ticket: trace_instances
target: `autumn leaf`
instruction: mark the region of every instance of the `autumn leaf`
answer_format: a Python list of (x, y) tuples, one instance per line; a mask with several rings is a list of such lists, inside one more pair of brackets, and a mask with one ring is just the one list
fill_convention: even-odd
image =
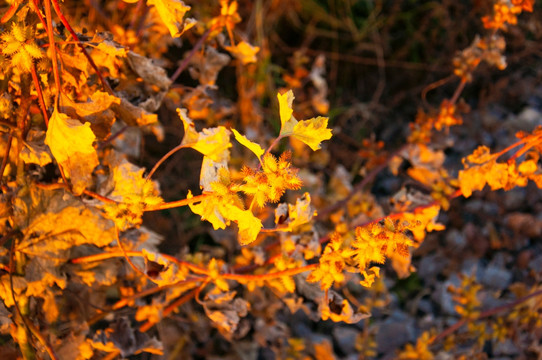
[(246, 136), (240, 134), (237, 130), (233, 129), (232, 130), (237, 141), (239, 142), (250, 150), (260, 159), (261, 157), (264, 153), (265, 152), (263, 148), (258, 144), (247, 139)]
[(81, 194), (86, 188), (92, 184), (92, 172), (99, 162), (95, 149), (92, 145), (96, 138), (90, 127), (90, 123), (83, 124), (79, 121), (71, 118), (55, 109), (49, 121), (45, 142), (49, 147), (54, 157), (63, 169), (65, 173), (71, 180), (74, 194)]
[(215, 162), (221, 162), (225, 159), (229, 158), (229, 148), (232, 146), (230, 140), (230, 133), (226, 128), (222, 126), (211, 128), (204, 128), (200, 133), (195, 129), (195, 125), (192, 120), (188, 117), (186, 109), (177, 109), (178, 114), (183, 123), (185, 132), (181, 145), (192, 148), (201, 153), (210, 159)]
[(334, 282), (340, 282), (344, 281), (345, 277), (343, 272), (346, 267), (346, 261), (349, 257), (349, 250), (342, 249), (343, 239), (338, 233), (334, 233), (319, 260), (318, 267), (311, 272), (307, 277), (307, 282), (320, 282), (321, 290), (327, 290), (332, 286)]
[(101, 91), (95, 91), (86, 102), (75, 102), (67, 96), (61, 93), (61, 108), (62, 112), (73, 118), (84, 120), (86, 122), (90, 123), (91, 129), (98, 138), (103, 139), (110, 135), (111, 127), (115, 119), (115, 113), (109, 108), (114, 104), (120, 105), (121, 100), (117, 97)]
[(256, 62), (257, 59), (256, 56), (260, 49), (259, 47), (250, 45), (250, 44), (244, 41), (240, 41), (236, 46), (226, 46), (225, 49), (227, 50), (244, 65)]
[(141, 223), (144, 210), (147, 206), (159, 204), (163, 201), (160, 195), (158, 184), (144, 177), (144, 173), (145, 169), (137, 167), (113, 152), (107, 157), (111, 173), (109, 178), (99, 191), (118, 203), (112, 203), (104, 204), (103, 207), (108, 217), (113, 220), (120, 230), (125, 230), (131, 227), (138, 227)]
[(190, 6), (186, 6), (182, 0), (147, 0), (147, 5), (154, 5), (160, 17), (170, 32), (172, 37), (179, 37), (186, 31), (195, 25), (196, 21), (192, 19), (182, 19), (191, 8)]
[[(176, 264), (169, 261), (162, 256), (154, 252), (147, 251), (145, 248), (142, 252), (144, 256), (146, 267), (146, 273), (149, 279), (158, 285), (161, 286), (169, 285), (185, 279), (189, 270), (185, 267), (179, 268)], [(160, 270), (153, 270), (157, 273), (153, 274), (150, 270), (150, 264)]]
[(359, 310), (354, 310), (348, 301), (336, 293), (330, 290), (330, 299), (323, 297), (319, 298), (319, 309), (322, 320), (326, 320), (330, 319), (334, 322), (344, 322), (348, 324), (354, 324), (363, 319), (370, 317), (372, 315), (368, 313), (359, 312)]
[(280, 134), (285, 136), (293, 132), (293, 129), (297, 122), (293, 116), (293, 111), (292, 107), (294, 96), (292, 90), (290, 90), (283, 94), (278, 93), (277, 96), (279, 103), (279, 109), (281, 124), (281, 129)]
[[(260, 219), (256, 218), (250, 210), (243, 210), (243, 203), (237, 194), (235, 186), (231, 181), (229, 176), (229, 172), (225, 167), (218, 170), (218, 179), (210, 184), (211, 192), (200, 203), (194, 203), (189, 205), (192, 211), (201, 216), (202, 220), (207, 220), (212, 224), (214, 229), (223, 229), (233, 221), (239, 226), (239, 241), (241, 245), (246, 245), (255, 241), (258, 234), (263, 226)], [(186, 198), (190, 200), (193, 196), (190, 190)]]
[(297, 139), (303, 142), (310, 147), (314, 151), (315, 151), (321, 148), (320, 144), (322, 141), (330, 139), (332, 136), (332, 131), (327, 128), (328, 118), (324, 117), (317, 117), (308, 120), (304, 120), (297, 123), (293, 130), (292, 136)]
[(302, 197), (297, 199), (295, 205), (282, 203), (275, 210), (275, 225), (283, 224), (288, 226), (284, 228), (280, 227), (282, 231), (293, 231), (294, 229), (311, 221), (312, 217), (316, 215), (316, 212), (311, 204), (311, 199), (310, 195), (307, 191)]
[(56, 259), (60, 262), (65, 261), (61, 256), (64, 250), (68, 250), (73, 247), (85, 244), (92, 244), (99, 247), (105, 246), (111, 243), (115, 238), (114, 233), (113, 223), (101, 215), (101, 212), (96, 209), (86, 207), (74, 198), (68, 201), (64, 200), (66, 207), (57, 211), (52, 209), (35, 217), (30, 224), (25, 228), (23, 240), (18, 244), (18, 251), (29, 254), (38, 254), (42, 256), (46, 256), (51, 259)]
[[(212, 224), (214, 229), (224, 229), (229, 226), (231, 221), (236, 222), (239, 228), (239, 244), (244, 245), (252, 243), (256, 238), (263, 226), (260, 220), (254, 216), (252, 212), (248, 210), (244, 210), (234, 204), (231, 196), (220, 195), (215, 193), (196, 204), (190, 204), (191, 211), (201, 216), (202, 220), (207, 220)], [(194, 197), (190, 191), (186, 199)]]
[(48, 147), (44, 144), (45, 132), (33, 129), (28, 132), (26, 141), (24, 143), (24, 147), (20, 153), (20, 157), (23, 162), (37, 164), (41, 166), (44, 166), (52, 162), (52, 157)]
[(294, 97), (291, 90), (283, 94), (278, 94), (279, 108), (281, 123), (280, 137), (291, 136), (301, 141), (310, 147), (314, 151), (315, 151), (321, 148), (320, 144), (322, 141), (330, 139), (332, 136), (332, 130), (327, 128), (328, 118), (324, 117), (317, 117), (306, 120), (298, 121), (292, 116), (293, 112), (292, 105)]

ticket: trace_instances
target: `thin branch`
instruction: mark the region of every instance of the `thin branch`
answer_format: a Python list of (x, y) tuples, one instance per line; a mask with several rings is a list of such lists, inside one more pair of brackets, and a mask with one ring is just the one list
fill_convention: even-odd
[(200, 195), (193, 197), (189, 199), (185, 199), (169, 202), (153, 205), (149, 205), (143, 210), (146, 212), (151, 211), (155, 211), (168, 209), (180, 207), (199, 202), (210, 196), (210, 194), (205, 193)]
[(140, 292), (133, 295), (129, 297), (124, 298), (118, 301), (113, 305), (112, 309), (116, 310), (128, 305), (128, 303), (140, 298), (174, 287), (198, 282), (203, 280), (206, 278), (189, 278), (187, 279), (178, 281), (173, 283), (155, 287)]
[(43, 95), (37, 74), (36, 67), (34, 63), (32, 63), (32, 67), (31, 71), (32, 77), (36, 91), (37, 91), (38, 99), (41, 111), (45, 121), (46, 127), (48, 127), (49, 119), (47, 111), (47, 108), (44, 101)]
[(255, 275), (247, 274), (246, 275), (229, 273), (220, 274), (219, 277), (230, 280), (243, 281), (258, 281), (269, 280), (285, 276), (291, 276), (305, 272), (310, 271), (318, 267), (319, 264), (311, 264), (302, 267), (290, 269), (273, 273), (268, 273), (259, 275)]
[(441, 86), (442, 86), (447, 83), (454, 78), (455, 75), (449, 75), (449, 76), (442, 79), (436, 81), (428, 85), (422, 90), (421, 95), (422, 100), (425, 105), (429, 107), (429, 105), (427, 101), (427, 93), (432, 90), (436, 89)]
[(2, 24), (3, 24), (10, 20), (11, 18), (16, 12), (18, 8), (19, 4), (17, 3), (13, 3), (8, 9), (5, 14), (1, 17), (0, 22)]
[[(179, 298), (169, 305), (163, 310), (162, 317), (165, 317), (175, 310), (177, 308), (183, 304), (187, 302), (192, 298), (194, 297), (197, 292), (198, 288), (197, 288), (190, 291), (184, 295)], [(147, 321), (146, 323), (141, 326), (140, 325), (139, 331), (144, 332), (145, 332), (157, 323), (151, 321)]]
[(115, 225), (115, 231), (117, 243), (124, 257), (132, 268), (134, 270), (144, 277), (147, 278), (152, 281), (147, 274), (136, 266), (135, 265), (127, 254), (127, 253), (122, 244), (122, 242), (120, 238), (118, 229)]
[(467, 81), (464, 79), (462, 79), (451, 99), (450, 102), (452, 105), (456, 103), (465, 86)]
[(54, 37), (52, 22), (51, 5), (50, 0), (44, 0), (45, 8), (45, 13), (47, 25), (47, 32), (49, 40), (49, 44), (51, 49), (51, 55), (53, 66), (53, 73), (55, 81), (56, 90), (54, 108), (57, 109), (58, 105), (60, 91), (61, 89), (60, 78), (58, 70), (58, 62)]
[(212, 29), (208, 29), (197, 42), (186, 58), (182, 61), (178, 68), (175, 72), (171, 77), (170, 79), (172, 83), (176, 80), (185, 69), (188, 65), (190, 61), (195, 54), (201, 47), (210, 34), (211, 30)]
[(181, 144), (172, 149), (161, 158), (153, 167), (149, 173), (146, 177), (146, 180), (149, 180), (161, 164), (171, 156), (181, 149), (189, 147), (189, 146)]
[[(92, 262), (99, 261), (107, 259), (127, 256), (132, 257), (145, 257), (142, 251), (126, 251), (126, 253), (118, 252), (108, 252), (76, 258), (70, 260), (70, 263), (77, 264), (87, 263)], [(180, 260), (172, 256), (165, 254), (158, 254), (167, 260), (175, 263), (180, 266), (184, 266), (186, 267), (195, 273), (203, 275), (209, 275), (209, 271), (192, 263)]]
[(102, 149), (109, 144), (114, 140), (125, 132), (129, 127), (130, 126), (126, 125), (123, 127), (118, 131), (110, 136), (101, 143), (98, 145), (98, 149)]
[[(35, 186), (42, 189), (46, 190), (50, 190), (65, 189), (69, 191), (70, 189), (69, 185), (66, 183), (56, 183), (48, 184), (34, 183)], [(111, 204), (115, 204), (118, 203), (118, 202), (107, 197), (85, 189), (82, 193), (88, 196), (99, 200), (105, 203)]]
[(40, 0), (34, 0), (30, 1), (31, 6), (38, 17), (39, 17), (40, 21), (44, 27), (45, 28), (47, 28), (47, 24), (40, 10), (39, 11), (38, 2)]

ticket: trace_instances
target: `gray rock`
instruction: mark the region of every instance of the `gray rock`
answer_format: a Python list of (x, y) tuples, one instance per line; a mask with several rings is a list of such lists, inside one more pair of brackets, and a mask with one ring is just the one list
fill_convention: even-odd
[(541, 273), (542, 271), (542, 254), (539, 254), (539, 255), (533, 258), (528, 264), (529, 268), (538, 273)]
[(503, 342), (496, 342), (495, 346), (493, 351), (495, 356), (516, 356), (520, 354), (520, 349), (509, 339), (507, 339)]
[(511, 272), (501, 267), (500, 267), (491, 264), (486, 267), (484, 271), (481, 279), (481, 283), (487, 287), (498, 290), (503, 290), (507, 288), (511, 281), (512, 277)]
[(467, 245), (467, 241), (465, 235), (457, 229), (454, 228), (447, 232), (445, 239), (447, 249), (450, 249), (453, 253), (457, 253), (462, 251), (465, 247)]
[(351, 327), (342, 326), (338, 326), (333, 328), (332, 333), (334, 339), (336, 343), (341, 350), (345, 354), (350, 354), (356, 351), (355, 346), (356, 338), (359, 332), (359, 331)]
[(432, 300), (439, 305), (441, 310), (447, 315), (457, 315), (457, 314), (454, 308), (455, 304), (452, 298), (452, 294), (447, 290), (450, 285), (452, 285), (456, 287), (460, 287), (461, 282), (457, 275), (453, 274), (449, 279), (442, 283), (438, 283), (435, 290), (431, 296)]
[(419, 262), (417, 275), (427, 284), (433, 284), (436, 280), (436, 275), (440, 273), (447, 265), (448, 261), (442, 254), (437, 253), (424, 256)]
[(516, 125), (518, 129), (526, 131), (531, 131), (538, 125), (542, 125), (542, 115), (537, 109), (530, 107), (526, 107), (528, 108), (523, 109), (516, 119)]
[(384, 354), (390, 351), (404, 346), (406, 343), (415, 341), (416, 335), (414, 324), (414, 319), (406, 314), (396, 310), (393, 314), (380, 325), (376, 337), (377, 347), (377, 351)]

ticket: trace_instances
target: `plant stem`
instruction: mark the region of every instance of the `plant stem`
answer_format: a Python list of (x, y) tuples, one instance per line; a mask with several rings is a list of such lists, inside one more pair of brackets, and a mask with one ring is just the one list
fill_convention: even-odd
[(172, 149), (161, 158), (153, 167), (149, 173), (146, 177), (146, 180), (149, 180), (160, 165), (171, 156), (178, 151), (189, 146), (181, 144)]
[(200, 48), (203, 44), (209, 35), (210, 35), (211, 29), (208, 29), (197, 42), (186, 58), (182, 61), (178, 68), (175, 72), (171, 77), (170, 79), (172, 83), (176, 80), (188, 65), (191, 59)]
[(44, 0), (45, 12), (46, 19), (47, 25), (47, 32), (51, 51), (51, 55), (53, 66), (53, 73), (55, 81), (56, 90), (54, 106), (55, 110), (58, 108), (59, 95), (61, 89), (59, 72), (58, 71), (58, 62), (54, 37), (54, 34), (52, 25), (51, 0)]
[(200, 195), (192, 197), (192, 198), (163, 203), (155, 205), (148, 205), (144, 210), (145, 212), (149, 211), (153, 211), (162, 210), (180, 207), (199, 202), (212, 195), (205, 193)]
[(37, 74), (36, 67), (34, 63), (32, 65), (32, 72), (31, 70), (32, 77), (37, 94), (40, 107), (46, 126), (47, 127), (48, 127), (49, 119), (47, 112), (47, 108), (46, 108), (41, 88)]
[[(111, 251), (113, 252), (108, 252), (71, 259), (70, 263), (76, 264), (80, 264), (104, 260), (107, 259), (127, 256), (132, 257), (145, 257), (142, 251), (126, 251), (125, 254), (120, 251)], [(184, 266), (188, 268), (195, 273), (203, 275), (208, 275), (209, 271), (192, 263), (180, 260), (172, 256), (165, 254), (158, 254), (167, 260), (175, 263), (180, 266)]]
[(258, 281), (269, 280), (285, 276), (291, 276), (305, 272), (310, 271), (316, 268), (320, 264), (311, 264), (302, 267), (290, 269), (273, 273), (269, 273), (258, 275), (253, 275), (249, 274), (245, 275), (241, 274), (225, 273), (220, 275), (220, 277), (226, 279), (230, 280), (243, 281)]
[[(193, 289), (184, 295), (180, 297), (172, 303), (165, 308), (162, 314), (162, 317), (165, 317), (175, 310), (177, 308), (183, 304), (187, 302), (194, 297), (198, 290), (197, 288)], [(146, 323), (142, 325), (139, 329), (139, 331), (144, 332), (145, 332), (155, 325), (155, 322), (147, 321)]]

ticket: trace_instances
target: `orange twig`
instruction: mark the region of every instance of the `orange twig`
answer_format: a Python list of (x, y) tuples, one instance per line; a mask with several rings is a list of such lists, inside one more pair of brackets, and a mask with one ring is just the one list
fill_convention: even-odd
[(178, 151), (189, 146), (181, 144), (172, 149), (161, 158), (153, 167), (149, 173), (146, 177), (146, 180), (149, 180), (160, 165), (171, 156)]
[(45, 13), (47, 25), (47, 32), (49, 40), (51, 51), (51, 55), (53, 66), (53, 73), (55, 81), (56, 90), (56, 94), (55, 99), (54, 108), (57, 109), (59, 97), (61, 86), (60, 82), (60, 78), (58, 70), (58, 62), (52, 24), (51, 4), (50, 1), (52, 0), (44, 0), (45, 8)]
[(146, 207), (145, 207), (144, 211), (153, 211), (162, 210), (180, 207), (199, 202), (210, 196), (211, 195), (205, 193), (197, 196), (195, 196), (189, 199), (185, 199), (169, 202), (159, 204), (155, 205), (150, 205)]
[[(70, 262), (74, 264), (79, 264), (93, 262), (107, 259), (120, 257), (124, 257), (124, 253), (120, 251), (111, 251), (113, 252), (108, 252), (71, 259)], [(195, 273), (204, 275), (208, 275), (209, 271), (192, 263), (180, 260), (172, 256), (165, 254), (158, 254), (163, 257), (169, 261), (173, 262), (180, 266), (184, 266), (188, 268)], [(145, 257), (142, 251), (126, 251), (126, 256), (133, 257)]]
[(315, 269), (320, 264), (311, 264), (302, 267), (291, 269), (286, 270), (273, 273), (269, 273), (258, 275), (248, 275), (228, 273), (221, 274), (220, 277), (226, 279), (230, 280), (243, 281), (258, 281), (269, 280), (285, 276), (291, 276)]
[(179, 286), (204, 280), (206, 278), (189, 278), (185, 280), (178, 281), (174, 283), (159, 286), (145, 290), (126, 298), (124, 298), (118, 301), (113, 305), (112, 309), (115, 310), (119, 309), (125, 306), (130, 302), (143, 297), (165, 290), (172, 287)]
[[(165, 317), (175, 310), (177, 308), (183, 304), (189, 301), (198, 292), (198, 288), (197, 288), (190, 291), (176, 300), (165, 308), (162, 314), (163, 317)], [(147, 321), (146, 323), (142, 325), (139, 329), (141, 332), (145, 332), (150, 329), (150, 328), (156, 324), (155, 322)]]
[(170, 78), (171, 82), (173, 83), (180, 75), (188, 65), (190, 61), (195, 54), (203, 44), (209, 35), (210, 35), (211, 29), (208, 29), (197, 42), (186, 58), (182, 61), (178, 68), (175, 72)]
[(46, 108), (41, 88), (37, 74), (36, 67), (34, 63), (32, 63), (32, 67), (31, 71), (32, 77), (36, 90), (41, 111), (45, 122), (47, 128), (48, 126), (49, 118), (47, 112), (47, 108)]

